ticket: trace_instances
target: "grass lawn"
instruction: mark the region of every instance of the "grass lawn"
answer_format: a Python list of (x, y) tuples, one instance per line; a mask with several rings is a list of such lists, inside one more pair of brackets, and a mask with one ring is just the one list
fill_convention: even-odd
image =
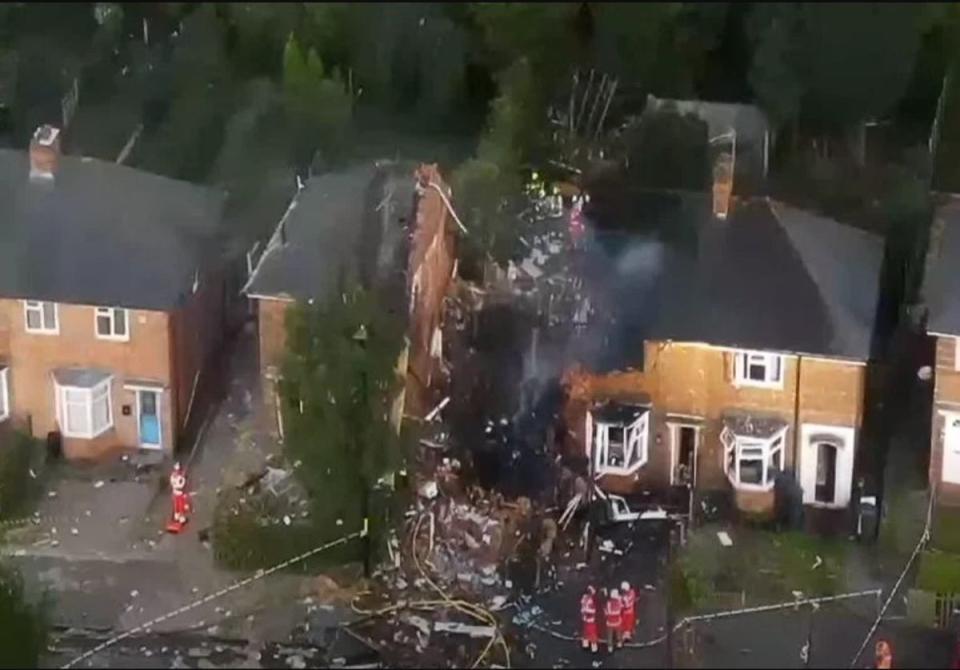
[[(776, 533), (748, 527), (728, 528), (710, 524), (690, 533), (686, 547), (679, 550), (673, 580), (678, 609), (691, 611), (724, 608), (742, 604), (760, 604), (791, 600), (796, 590), (808, 597), (828, 595), (842, 591), (844, 563), (849, 545), (847, 540), (839, 538), (821, 538), (798, 532)], [(723, 547), (716, 536), (718, 530), (726, 530), (735, 544), (730, 547)]]

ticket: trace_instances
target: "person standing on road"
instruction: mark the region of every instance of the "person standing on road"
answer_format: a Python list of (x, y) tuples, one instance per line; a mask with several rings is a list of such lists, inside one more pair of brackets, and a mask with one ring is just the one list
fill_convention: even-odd
[(632, 639), (636, 623), (636, 591), (624, 580), (621, 584), (622, 620), (622, 626), (621, 635), (623, 641), (628, 641)]
[(617, 589), (612, 589), (607, 600), (605, 607), (605, 621), (608, 649), (611, 653), (616, 648), (622, 646), (622, 621), (623, 607), (620, 595)]
[(596, 618), (596, 605), (595, 588), (590, 584), (581, 599), (581, 610), (582, 632), (581, 640), (583, 649), (589, 648), (595, 654), (598, 650), (598, 630)]

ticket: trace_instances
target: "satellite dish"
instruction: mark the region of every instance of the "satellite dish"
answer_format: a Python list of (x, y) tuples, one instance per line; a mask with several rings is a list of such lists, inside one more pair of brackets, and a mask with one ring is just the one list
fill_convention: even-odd
[(931, 366), (927, 365), (919, 368), (917, 372), (917, 376), (920, 380), (925, 381), (929, 381), (932, 377), (933, 372)]

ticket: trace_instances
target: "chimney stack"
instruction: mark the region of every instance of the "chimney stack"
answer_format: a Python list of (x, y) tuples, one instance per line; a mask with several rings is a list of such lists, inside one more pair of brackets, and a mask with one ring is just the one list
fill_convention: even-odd
[(61, 152), (60, 143), (60, 128), (45, 124), (37, 128), (31, 140), (29, 149), (30, 161), (30, 179), (53, 180), (58, 167)]

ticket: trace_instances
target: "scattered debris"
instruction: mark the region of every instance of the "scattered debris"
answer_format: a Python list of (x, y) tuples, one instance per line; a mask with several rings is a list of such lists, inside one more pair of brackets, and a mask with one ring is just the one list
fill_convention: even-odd
[(469, 635), (470, 637), (485, 638), (493, 637), (497, 633), (497, 629), (492, 626), (475, 626), (454, 621), (435, 621), (433, 625), (433, 630), (438, 633), (450, 633), (456, 635)]
[(733, 542), (729, 535), (726, 531), (718, 531), (717, 534), (718, 539), (722, 546), (727, 547), (733, 546)]

